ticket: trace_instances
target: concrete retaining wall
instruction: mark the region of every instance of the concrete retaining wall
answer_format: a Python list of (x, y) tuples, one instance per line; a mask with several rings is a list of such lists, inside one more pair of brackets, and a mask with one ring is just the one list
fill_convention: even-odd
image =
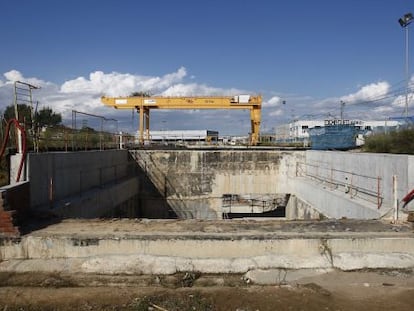
[[(23, 196), (27, 202), (27, 209), (35, 217), (57, 216), (67, 218), (89, 218), (123, 216), (136, 217), (138, 213), (136, 209), (137, 197), (139, 189), (139, 181), (136, 173), (137, 165), (130, 156), (127, 150), (107, 150), (103, 151), (69, 152), (29, 153), (27, 159), (27, 169), (24, 175), (27, 180), (27, 195)], [(15, 180), (16, 167), (20, 162), (20, 155), (16, 155), (11, 158), (11, 180)], [(17, 187), (18, 183), (9, 187)], [(5, 189), (9, 193), (10, 189)], [(18, 215), (22, 214), (18, 210)]]
[(286, 212), (285, 218), (289, 220), (319, 220), (324, 218), (325, 216), (302, 198), (303, 199), (299, 199), (296, 195), (290, 195), (288, 203), (285, 210)]
[[(397, 175), (398, 191), (398, 197), (401, 198), (414, 188), (414, 156), (406, 155), (379, 154), (367, 153), (333, 152), (327, 151), (306, 151), (306, 169), (314, 173), (319, 168), (318, 175), (328, 174), (334, 174), (336, 182), (352, 183), (358, 187), (363, 187), (373, 194), (379, 192), (382, 199), (382, 204), (388, 206), (392, 206), (393, 200), (393, 176)], [(373, 202), (376, 203), (374, 198)]]
[[(398, 198), (402, 198), (414, 184), (414, 160), (414, 156), (320, 151), (296, 151), (290, 152), (261, 150), (201, 151), (141, 151), (133, 151), (134, 157), (146, 173), (153, 186), (180, 218), (194, 218), (207, 219), (222, 218), (222, 194), (279, 194), (288, 193), (296, 196), (299, 200), (288, 205), (287, 213), (292, 217), (321, 214), (329, 218), (341, 218), (376, 219), (382, 217), (392, 217), (393, 199), (393, 176), (397, 175), (398, 191)], [(296, 210), (295, 216), (288, 209)], [(306, 201), (306, 204), (294, 204)]]
[(82, 219), (105, 217), (128, 217), (132, 218), (136, 217), (137, 213), (136, 199), (139, 187), (139, 181), (137, 177), (134, 177), (119, 181), (116, 183), (107, 185), (100, 188), (87, 191), (80, 195), (68, 197), (55, 203), (52, 208), (48, 208), (48, 212), (52, 213), (57, 216), (64, 218), (84, 218)]
[[(188, 150), (172, 151), (156, 151), (138, 150), (130, 152), (148, 177), (157, 193), (153, 195), (162, 194), (168, 203), (180, 218), (214, 219), (222, 217), (222, 194), (280, 194), (289, 193), (289, 178), (294, 178), (297, 160), (304, 161), (304, 152), (296, 152), (239, 150), (223, 151), (192, 151)], [(150, 201), (142, 204), (154, 204), (153, 196)]]
[[(305, 162), (298, 162), (297, 178), (292, 189), (296, 195), (309, 203), (329, 218), (343, 218), (374, 219), (384, 217), (393, 219), (394, 209), (393, 176), (396, 176), (397, 188), (397, 200), (400, 201), (414, 186), (414, 156), (404, 155), (319, 151), (306, 151)], [(401, 219), (405, 219), (407, 214), (398, 213)]]
[(374, 204), (370, 204), (364, 201), (350, 198), (340, 191), (331, 190), (323, 185), (324, 184), (317, 183), (305, 178), (297, 178), (295, 181), (294, 192), (297, 197), (306, 202), (321, 214), (328, 218), (334, 218), (338, 219), (342, 218), (357, 219), (379, 219), (382, 215), (382, 210), (379, 210)]
[[(52, 206), (75, 196), (81, 196), (90, 191), (134, 174), (140, 181), (135, 183), (136, 191), (140, 193), (137, 203), (137, 217), (158, 218), (171, 217), (205, 219), (221, 219), (223, 210), (223, 194), (253, 195), (268, 194), (291, 194), (300, 199), (289, 203), (287, 213), (292, 217), (322, 214), (330, 218), (379, 218), (391, 211), (393, 204), (393, 176), (397, 175), (398, 189), (398, 198), (402, 198), (414, 185), (414, 157), (405, 155), (370, 154), (360, 153), (316, 151), (225, 150), (138, 150), (132, 151), (120, 150), (104, 151), (28, 154), (28, 172), (30, 183), (30, 204), (32, 208)], [(129, 151), (137, 163), (130, 161)], [(291, 207), (295, 212), (289, 211)]]
[(190, 271), (206, 273), (244, 273), (250, 270), (283, 268), (288, 269), (313, 269), (336, 268), (343, 270), (349, 270), (369, 268), (414, 268), (414, 245), (412, 237), (402, 236), (398, 237), (349, 235), (342, 237), (311, 236), (301, 237), (297, 235), (276, 237), (251, 236), (191, 237), (183, 235), (178, 238), (170, 237), (147, 238), (143, 237), (117, 238), (68, 238), (27, 236), (18, 241), (2, 241), (0, 257), (0, 271), (12, 271), (16, 272), (37, 271), (77, 272), (107, 274), (171, 274), (183, 271)]
[(131, 175), (131, 169), (128, 151), (124, 150), (109, 150), (105, 151), (66, 152), (40, 153), (37, 154), (33, 153), (28, 154), (28, 177), (30, 182), (31, 202), (31, 207), (36, 208), (40, 206), (46, 206), (70, 196), (80, 195), (92, 188), (96, 187), (116, 181)]

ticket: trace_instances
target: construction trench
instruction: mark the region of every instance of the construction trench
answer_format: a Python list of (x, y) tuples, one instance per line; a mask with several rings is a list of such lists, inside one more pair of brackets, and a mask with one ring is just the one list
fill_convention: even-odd
[[(280, 274), (284, 271), (283, 281), (337, 270), (348, 271), (363, 269), (414, 269), (414, 235), (408, 206), (403, 209), (397, 204), (414, 183), (414, 157), (406, 155), (390, 155), (341, 152), (260, 150), (251, 148), (242, 150), (121, 150), (28, 154), (25, 181), (2, 188), (0, 255), (0, 272), (26, 273), (30, 272), (49, 273), (53, 272), (97, 275), (173, 275), (177, 273), (236, 274), (255, 284), (281, 284)], [(19, 161), (12, 159), (11, 173), (16, 172)]]

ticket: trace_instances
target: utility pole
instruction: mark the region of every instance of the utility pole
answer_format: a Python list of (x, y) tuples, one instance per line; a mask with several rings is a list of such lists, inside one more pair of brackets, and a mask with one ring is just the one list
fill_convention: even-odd
[(340, 105), (341, 103), (340, 110), (340, 119), (343, 120), (344, 120), (344, 112), (345, 102), (341, 100)]
[(409, 29), (408, 25), (412, 22), (413, 18), (414, 18), (412, 13), (408, 13), (398, 20), (398, 21), (401, 27), (405, 29), (405, 75), (406, 81), (405, 102), (405, 109), (404, 113), (406, 118), (406, 122), (408, 119), (408, 102), (409, 82), (409, 78), (410, 80), (409, 73)]

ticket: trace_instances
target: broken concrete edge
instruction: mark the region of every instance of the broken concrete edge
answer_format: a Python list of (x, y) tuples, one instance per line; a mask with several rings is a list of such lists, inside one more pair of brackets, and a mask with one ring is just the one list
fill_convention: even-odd
[(47, 259), (7, 260), (0, 262), (0, 273), (10, 272), (15, 273), (27, 273), (31, 272), (42, 273), (65, 273), (93, 275), (173, 275), (178, 273), (217, 274), (232, 275), (236, 274), (242, 275), (245, 282), (264, 285), (290, 283), (301, 278), (319, 275), (336, 270), (342, 271), (373, 270), (414, 270), (414, 255), (398, 253), (388, 254), (370, 254), (348, 253), (334, 255), (332, 264), (328, 258), (296, 259), (286, 256), (257, 256), (253, 258), (234, 258), (230, 259), (204, 258), (197, 259), (191, 258), (163, 256), (137, 255), (122, 256), (118, 255), (104, 256), (96, 256), (89, 258), (65, 258)]
[(327, 233), (323, 232), (311, 232), (307, 235), (297, 232), (279, 232), (254, 235), (247, 233), (224, 233), (220, 234), (206, 233), (183, 233), (179, 234), (174, 232), (170, 233), (150, 233), (121, 233), (118, 235), (114, 234), (94, 235), (89, 233), (85, 234), (80, 233), (69, 236), (62, 236), (59, 234), (43, 234), (20, 236), (0, 236), (0, 246), (7, 246), (19, 243), (45, 243), (45, 240), (60, 241), (59, 243), (65, 243), (71, 246), (98, 246), (102, 243), (113, 242), (121, 242), (146, 241), (150, 242), (166, 240), (173, 241), (242, 241), (270, 241), (274, 240), (281, 241), (287, 241), (291, 239), (300, 240), (320, 240), (320, 241), (356, 239), (360, 240), (383, 239), (412, 239), (413, 235), (409, 232), (346, 232), (331, 232)]

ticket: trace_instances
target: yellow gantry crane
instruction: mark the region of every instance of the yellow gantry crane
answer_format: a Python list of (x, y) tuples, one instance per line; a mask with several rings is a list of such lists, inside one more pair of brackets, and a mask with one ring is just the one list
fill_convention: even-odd
[(246, 109), (250, 110), (251, 128), (250, 145), (256, 145), (259, 138), (259, 132), (261, 117), (261, 108), (262, 96), (238, 95), (236, 96), (226, 96), (218, 97), (214, 96), (204, 97), (163, 97), (159, 96), (151, 97), (132, 96), (128, 97), (101, 97), (102, 104), (119, 109), (136, 109), (139, 113), (139, 139), (141, 144), (150, 139), (149, 129), (150, 119), (150, 110), (153, 109)]

